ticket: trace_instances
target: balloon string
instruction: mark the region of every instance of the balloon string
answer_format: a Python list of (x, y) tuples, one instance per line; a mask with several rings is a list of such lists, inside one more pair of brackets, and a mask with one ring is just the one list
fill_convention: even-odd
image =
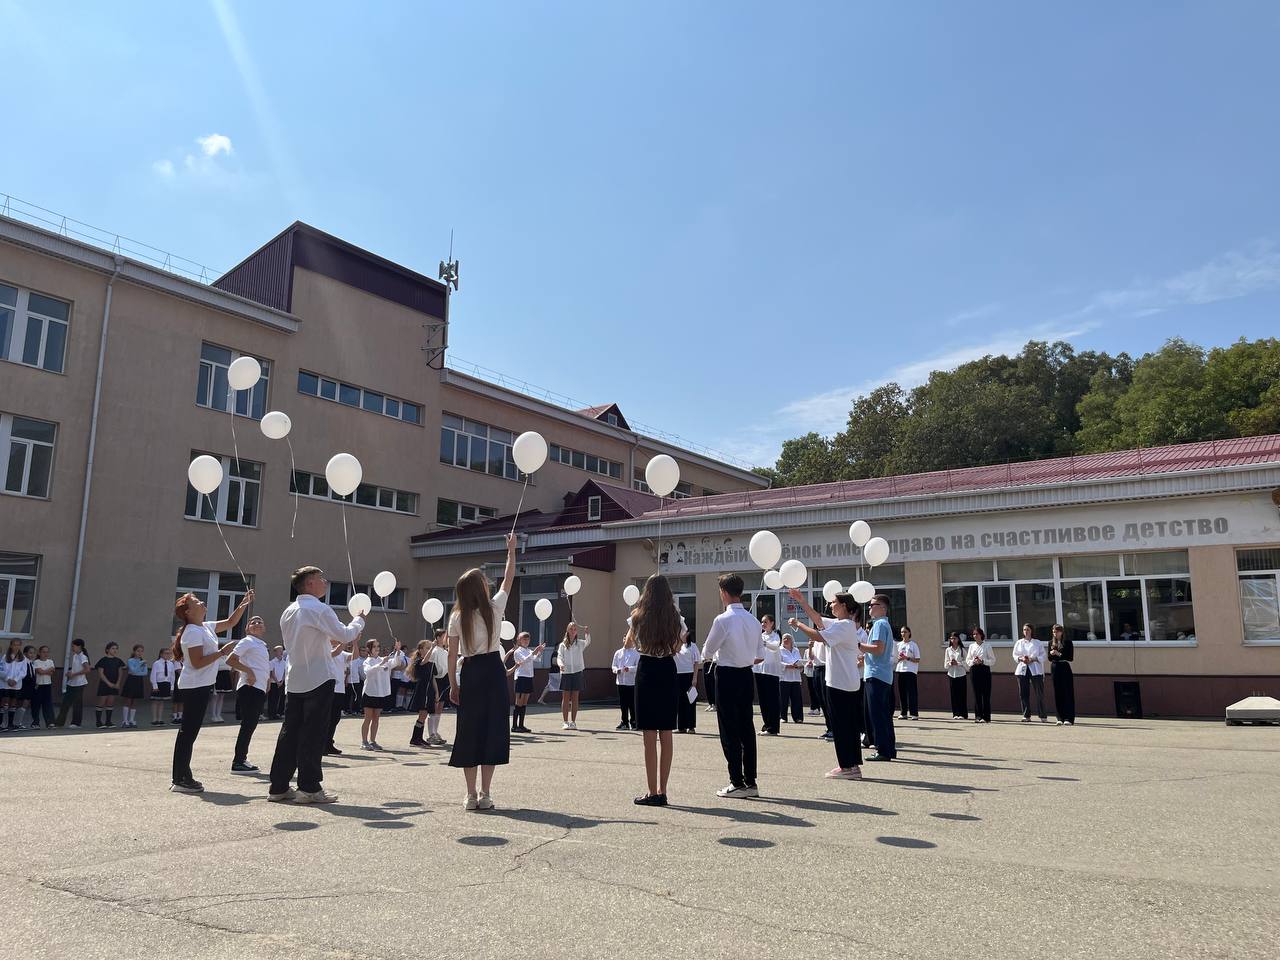
[(350, 589), (352, 593), (356, 592), (356, 587), (352, 565), (350, 552), (346, 518), (345, 513), (345, 500), (340, 500), (344, 538), (344, 543), (350, 578)]
[(228, 543), (217, 516), (217, 507), (213, 502), (209, 494), (205, 494), (206, 499), (209, 503), (214, 521), (225, 547), (242, 579), (245, 583), (247, 588), (248, 584), (247, 579), (234, 554)]
[(386, 608), (386, 602), (387, 598), (379, 598), (383, 600), (383, 613), (388, 629), (389, 634), (393, 644), (397, 641)]
[(664, 508), (664, 498), (659, 496), (660, 504), (657, 520), (657, 539), (655, 556), (657, 567), (657, 572), (661, 575), (661, 554), (662, 550), (661, 533), (661, 527), (662, 517), (661, 512)]
[(513, 519), (511, 534), (514, 536), (519, 514), (522, 508), (523, 501), (529, 480), (529, 475), (526, 474), (517, 509)]
[(235, 453), (236, 465), (236, 470), (240, 471), (240, 463), (238, 451), (238, 446), (234, 424), (235, 412), (235, 397), (236, 393), (235, 389), (229, 386), (228, 393), (228, 409), (231, 420), (231, 433), (233, 440), (233, 448)]
[(294, 454), (290, 438), (286, 434), (286, 439), (290, 453), (291, 467), (291, 484), (294, 488), (294, 494), (295, 506), (291, 530), (291, 540), (295, 537), (299, 497), (298, 486), (296, 480), (296, 468)]

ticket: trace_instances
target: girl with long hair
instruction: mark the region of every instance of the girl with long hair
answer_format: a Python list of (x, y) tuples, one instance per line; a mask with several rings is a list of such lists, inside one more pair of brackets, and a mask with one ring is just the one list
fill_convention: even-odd
[(364, 718), (362, 724), (362, 749), (376, 751), (384, 750), (376, 741), (381, 713), (392, 706), (394, 702), (391, 686), (391, 673), (404, 664), (405, 658), (402, 652), (400, 641), (395, 641), (392, 651), (385, 657), (381, 656), (380, 642), (370, 638), (367, 642), (367, 655), (364, 662), (365, 680), (362, 695)]
[(918, 671), (921, 658), (919, 648), (912, 638), (912, 631), (905, 625), (900, 628), (900, 639), (895, 645), (895, 659), (894, 670), (898, 684), (899, 706), (899, 719), (908, 720), (918, 720)]
[(974, 693), (974, 705), (975, 723), (991, 723), (990, 701), (992, 685), (991, 669), (996, 659), (994, 651), (986, 640), (985, 630), (975, 625), (971, 632), (973, 642), (968, 648), (966, 657)]
[[(677, 673), (677, 732), (692, 734), (696, 731), (696, 713), (697, 681), (701, 659), (701, 654), (698, 646), (687, 632), (683, 642), (675, 657)], [(690, 700), (690, 693), (694, 699)]]
[(562, 729), (567, 730), (577, 730), (576, 721), (585, 672), (585, 649), (592, 643), (589, 629), (571, 621), (567, 626), (564, 636), (557, 649), (556, 661), (560, 668), (560, 689), (562, 697)]
[(435, 629), (434, 634), (434, 644), (430, 652), (430, 656), (433, 665), (435, 692), (434, 707), (427, 719), (427, 743), (436, 746), (444, 746), (447, 742), (439, 735), (439, 726), (445, 703), (448, 696), (449, 683), (447, 678), (448, 664), (448, 643), (445, 629)]
[(679, 687), (675, 655), (683, 645), (687, 630), (665, 576), (656, 574), (649, 577), (630, 619), (629, 636), (633, 638), (640, 655), (636, 671), (635, 698), (635, 727), (642, 731), (648, 793), (633, 800), (637, 805), (666, 806), (668, 781), (672, 763), (672, 732), (678, 725), (677, 697), (684, 694)]
[(423, 638), (419, 643), (405, 670), (406, 677), (414, 684), (410, 710), (416, 712), (417, 716), (409, 742), (410, 746), (428, 747), (433, 746), (423, 736), (426, 724), (427, 717), (435, 712), (435, 698), (434, 666), (431, 657), (433, 642)]
[(250, 588), (241, 602), (227, 619), (220, 621), (204, 621), (208, 606), (194, 594), (186, 593), (175, 602), (174, 615), (181, 625), (171, 648), (176, 659), (184, 662), (178, 679), (184, 706), (181, 725), (174, 744), (171, 791), (185, 793), (203, 793), (203, 785), (193, 778), (190, 764), (194, 744), (202, 726), (220, 662), (234, 650), (239, 640), (233, 638), (220, 647), (217, 634), (235, 627), (253, 600), (255, 592)]
[(1048, 652), (1048, 658), (1051, 663), (1055, 708), (1058, 725), (1074, 725), (1076, 716), (1073, 674), (1072, 670), (1073, 652), (1073, 642), (1066, 636), (1062, 624), (1055, 624), (1052, 629), (1052, 635)]
[(953, 631), (949, 634), (944, 652), (944, 668), (948, 677), (952, 715), (952, 720), (967, 719), (966, 677), (968, 668), (966, 653), (961, 634), (957, 631)]
[(11, 639), (6, 654), (0, 679), (4, 684), (3, 695), (0, 699), (0, 706), (7, 714), (7, 725), (3, 729), (13, 731), (20, 729), (15, 719), (21, 700), (20, 696), (22, 681), (27, 670), (26, 659), (23, 655), (21, 640)]
[[(506, 671), (500, 637), (500, 627), (515, 574), (516, 535), (510, 533), (506, 539), (507, 554), (503, 580), (498, 591), (491, 596), (489, 581), (480, 568), (467, 571), (455, 584), (456, 604), (448, 622), (448, 677), (457, 679), (450, 687), (450, 701), (459, 707), (454, 744), (448, 765), (462, 768), (467, 790), (464, 807), (468, 810), (492, 810), (491, 784), (495, 767), (510, 762), (510, 731), (506, 723), (509, 701)], [(458, 657), (464, 658), (459, 674)], [(477, 772), (480, 782), (477, 792)]]

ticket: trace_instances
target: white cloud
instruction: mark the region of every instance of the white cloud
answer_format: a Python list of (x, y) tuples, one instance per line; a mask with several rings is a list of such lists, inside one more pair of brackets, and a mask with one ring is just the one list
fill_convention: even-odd
[(976, 307), (961, 311), (949, 317), (945, 321), (946, 326), (956, 326), (968, 322), (987, 318), (999, 312), (1002, 308), (1002, 304), (998, 302), (990, 302)]
[(202, 153), (208, 157), (215, 157), (221, 154), (231, 155), (233, 147), (230, 138), (222, 134), (214, 133), (196, 138), (196, 143), (200, 146)]
[(152, 170), (163, 179), (169, 180), (174, 178), (176, 171), (174, 165), (171, 160), (165, 159), (155, 161), (152, 165)]

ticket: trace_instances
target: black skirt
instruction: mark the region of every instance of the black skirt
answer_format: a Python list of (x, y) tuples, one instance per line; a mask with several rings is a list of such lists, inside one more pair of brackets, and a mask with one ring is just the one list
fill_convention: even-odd
[(671, 731), (677, 729), (677, 696), (683, 695), (678, 689), (678, 677), (674, 658), (641, 655), (636, 673), (635, 694), (635, 724), (639, 730)]
[(126, 677), (123, 689), (122, 696), (127, 699), (142, 699), (145, 693), (143, 677), (138, 675), (130, 675)]
[(386, 710), (392, 708), (395, 700), (394, 695), (389, 695), (380, 697), (363, 694), (361, 698), (361, 705), (362, 709), (371, 709)]
[(219, 670), (216, 675), (214, 688), (215, 692), (228, 692), (233, 691), (235, 687), (234, 680), (234, 671), (230, 670)]
[(171, 695), (171, 683), (163, 681), (155, 685), (152, 697), (153, 700), (161, 701), (170, 699)]
[(417, 675), (408, 709), (412, 712), (419, 712), (425, 710), (433, 710), (435, 701), (435, 692), (434, 671), (429, 666), (424, 673)]
[(500, 652), (465, 657), (461, 670), (458, 713), (454, 742), (449, 762), (449, 766), (465, 768), (486, 765), (501, 765), (509, 763), (510, 735), (508, 716), (510, 704), (505, 666)]

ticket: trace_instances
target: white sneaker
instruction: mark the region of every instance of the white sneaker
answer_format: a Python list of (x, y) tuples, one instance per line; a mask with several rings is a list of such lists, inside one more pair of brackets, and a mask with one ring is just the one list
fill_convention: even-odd
[(578, 730), (578, 727), (576, 721), (570, 721), (570, 729), (576, 731)]
[(338, 802), (338, 795), (327, 793), (322, 787), (319, 791), (312, 792), (298, 791), (295, 798), (295, 802), (301, 804), (326, 804)]
[(476, 810), (490, 810), (494, 809), (494, 802), (489, 794), (481, 793), (476, 800)]
[(758, 796), (758, 790), (752, 792), (752, 789), (747, 787), (738, 787), (731, 784), (721, 788), (717, 792), (717, 796), (724, 798), (745, 798), (754, 796)]
[(468, 795), (465, 800), (464, 805), (464, 809), (468, 811), (473, 811), (478, 809), (478, 800), (476, 797)]
[(268, 802), (288, 802), (297, 799), (297, 793), (292, 787), (283, 792), (278, 794), (274, 793), (269, 793), (268, 798)]
[(571, 730), (572, 728), (569, 722), (566, 721), (562, 723), (562, 730)]
[(714, 712), (715, 708), (713, 705), (709, 705), (705, 708), (705, 712)]

